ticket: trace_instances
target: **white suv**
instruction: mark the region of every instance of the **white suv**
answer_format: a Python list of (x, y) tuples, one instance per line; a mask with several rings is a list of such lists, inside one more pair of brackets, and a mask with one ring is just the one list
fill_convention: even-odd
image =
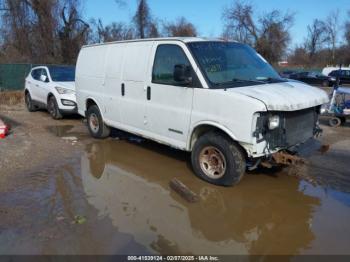
[(75, 89), (75, 67), (71, 66), (40, 66), (32, 68), (25, 81), (25, 101), (28, 111), (32, 112), (40, 108), (46, 108), (54, 119), (61, 119), (66, 114), (73, 114), (77, 112)]
[(238, 183), (242, 177), (247, 166), (251, 169), (257, 167), (261, 161), (267, 161), (275, 159), (283, 153), (275, 154), (282, 150), (294, 151), (297, 146), (320, 132), (317, 123), (320, 106), (328, 101), (328, 96), (324, 91), (300, 82), (291, 81), (281, 78), (265, 59), (249, 46), (235, 42), (211, 41), (200, 38), (167, 38), (128, 41), (86, 46), (81, 50), (77, 61), (76, 80), (78, 112), (87, 118), (88, 127), (93, 137), (102, 138), (108, 136), (110, 127), (121, 129), (192, 153), (192, 166), (196, 174), (203, 179), (212, 183), (222, 185), (232, 185)]

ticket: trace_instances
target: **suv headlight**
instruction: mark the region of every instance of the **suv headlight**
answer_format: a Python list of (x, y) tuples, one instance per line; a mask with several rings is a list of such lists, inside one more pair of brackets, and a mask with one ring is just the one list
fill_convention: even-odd
[(75, 91), (73, 90), (61, 87), (55, 87), (55, 88), (59, 94), (75, 94)]
[(268, 120), (268, 127), (270, 130), (277, 129), (275, 128), (279, 127), (280, 123), (280, 117), (277, 115), (272, 115), (274, 116), (270, 116)]

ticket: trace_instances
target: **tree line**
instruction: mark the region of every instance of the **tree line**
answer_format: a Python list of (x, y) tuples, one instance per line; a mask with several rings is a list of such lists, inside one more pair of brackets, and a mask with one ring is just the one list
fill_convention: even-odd
[[(84, 0), (0, 0), (0, 62), (58, 63), (69, 64), (74, 64), (81, 46), (87, 44), (139, 38), (149, 38), (167, 36), (198, 36), (198, 31), (196, 26), (184, 17), (180, 17), (174, 21), (160, 21), (153, 15), (147, 0), (137, 0), (137, 7), (130, 23), (115, 22), (105, 25), (100, 18), (87, 20), (83, 15)], [(234, 0), (231, 5), (223, 9), (222, 18), (224, 25), (222, 38), (249, 44), (272, 63), (276, 63), (282, 59), (288, 59), (292, 64), (309, 66), (324, 65), (328, 63), (350, 63), (350, 20), (343, 24), (345, 44), (337, 45), (340, 37), (339, 12), (334, 11), (324, 20), (315, 19), (312, 25), (307, 26), (308, 36), (304, 43), (293, 50), (289, 49), (291, 39), (290, 30), (294, 22), (295, 14), (275, 9), (259, 17), (251, 4)], [(128, 3), (124, 0), (115, 0), (117, 10), (122, 12), (123, 6)]]
[[(348, 66), (350, 63), (350, 20), (348, 19), (342, 25), (339, 21), (339, 17), (340, 13), (338, 9), (334, 11), (331, 11), (327, 17), (323, 19), (314, 19), (312, 24), (307, 26), (307, 36), (303, 43), (295, 48), (289, 55), (289, 62), (293, 65), (303, 65), (307, 67), (321, 67), (327, 65), (344, 65)], [(350, 16), (350, 11), (348, 11), (348, 17)], [(341, 44), (338, 44), (340, 40)]]
[[(88, 21), (82, 16), (82, 8), (83, 4), (82, 0), (0, 0), (0, 62), (55, 63), (74, 64), (80, 49), (84, 44), (98, 43), (139, 38), (145, 38), (165, 36), (197, 36), (197, 28), (183, 17), (171, 22), (164, 22), (161, 27), (160, 24), (152, 15), (150, 9), (146, 0), (138, 0), (135, 14), (129, 24), (118, 22), (114, 22), (105, 26), (100, 19), (91, 19)], [(116, 8), (120, 8), (124, 2), (120, 0), (116, 0)]]

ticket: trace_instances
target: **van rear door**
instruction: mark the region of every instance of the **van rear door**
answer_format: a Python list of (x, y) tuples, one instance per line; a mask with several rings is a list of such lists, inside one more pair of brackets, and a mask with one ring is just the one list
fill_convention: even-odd
[(106, 73), (104, 91), (104, 104), (106, 108), (105, 118), (117, 125), (121, 123), (121, 100), (122, 96), (121, 91), (122, 79), (122, 74), (123, 62), (125, 50), (125, 43), (118, 43), (116, 44), (111, 44), (109, 47), (106, 59)]
[(148, 78), (149, 82), (146, 92), (147, 94), (147, 105), (146, 116), (148, 128), (156, 140), (164, 142), (178, 148), (182, 149), (186, 148), (186, 144), (191, 116), (193, 92), (193, 87), (174, 81), (174, 67), (180, 65), (185, 66), (193, 72), (192, 66), (185, 52), (185, 49), (179, 44), (171, 42), (157, 42), (153, 47), (151, 62), (150, 70)]

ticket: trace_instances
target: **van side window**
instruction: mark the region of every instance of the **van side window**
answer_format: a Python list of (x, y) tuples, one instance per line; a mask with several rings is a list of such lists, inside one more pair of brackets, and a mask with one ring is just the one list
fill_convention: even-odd
[(188, 60), (183, 50), (179, 46), (170, 44), (158, 45), (157, 49), (154, 62), (152, 76), (152, 82), (155, 83), (167, 85), (179, 85), (179, 83), (174, 80), (174, 70), (176, 65), (184, 65), (187, 67), (191, 68), (190, 62)]

